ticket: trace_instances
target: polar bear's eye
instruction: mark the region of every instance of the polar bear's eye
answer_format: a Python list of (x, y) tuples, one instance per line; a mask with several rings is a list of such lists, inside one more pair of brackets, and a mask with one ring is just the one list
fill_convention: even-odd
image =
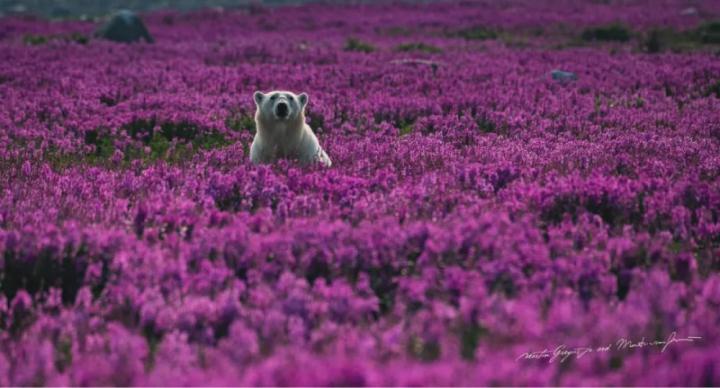
[(288, 95), (287, 97), (289, 101), (293, 101), (294, 98), (292, 97), (294, 96)]
[(273, 100), (275, 100), (277, 97), (277, 95), (272, 95), (270, 99)]

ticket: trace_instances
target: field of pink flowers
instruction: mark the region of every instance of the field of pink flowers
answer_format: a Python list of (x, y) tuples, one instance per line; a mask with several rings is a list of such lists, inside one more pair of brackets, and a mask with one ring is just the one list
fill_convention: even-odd
[[(424, 5), (322, 6), (143, 14), (156, 43), (119, 44), (92, 38), (93, 22), (0, 18), (0, 385), (720, 385), (720, 22), (720, 1), (641, 0), (626, 2), (516, 0), (509, 2), (455, 2)], [(275, 89), (309, 93), (308, 120), (333, 160), (333, 168), (301, 167), (286, 161), (255, 167), (247, 158), (254, 129), (252, 92)]]

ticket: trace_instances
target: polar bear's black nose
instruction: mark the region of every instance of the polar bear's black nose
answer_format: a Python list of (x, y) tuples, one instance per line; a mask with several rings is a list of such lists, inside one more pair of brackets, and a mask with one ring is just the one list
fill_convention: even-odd
[(276, 113), (278, 117), (286, 117), (288, 114), (288, 105), (285, 103), (280, 102), (276, 107)]

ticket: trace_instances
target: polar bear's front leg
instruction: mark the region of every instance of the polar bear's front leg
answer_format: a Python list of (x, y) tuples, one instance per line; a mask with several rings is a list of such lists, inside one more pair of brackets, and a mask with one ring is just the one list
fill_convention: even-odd
[(263, 144), (260, 140), (256, 138), (253, 141), (250, 148), (250, 159), (252, 163), (257, 164), (272, 163), (274, 160), (273, 150)]
[(298, 149), (298, 156), (303, 164), (316, 163), (321, 163), (327, 167), (331, 167), (331, 162), (326, 152), (321, 147), (317, 138), (312, 131), (309, 126), (305, 125), (303, 134)]

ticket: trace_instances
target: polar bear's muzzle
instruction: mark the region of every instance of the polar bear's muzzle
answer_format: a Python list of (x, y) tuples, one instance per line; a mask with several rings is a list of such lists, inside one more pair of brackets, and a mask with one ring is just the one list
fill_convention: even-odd
[(276, 105), (275, 110), (275, 115), (279, 118), (283, 119), (288, 117), (289, 115), (289, 108), (286, 102), (280, 102)]

